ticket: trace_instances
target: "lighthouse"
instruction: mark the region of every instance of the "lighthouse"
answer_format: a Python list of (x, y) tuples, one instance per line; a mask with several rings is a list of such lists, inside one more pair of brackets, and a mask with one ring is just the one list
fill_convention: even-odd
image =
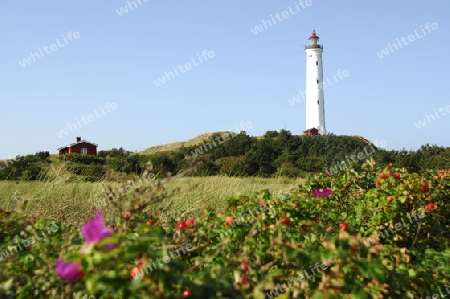
[(318, 133), (322, 135), (326, 134), (325, 123), (324, 92), (323, 94), (323, 71), (322, 58), (323, 46), (319, 44), (319, 38), (314, 29), (309, 39), (309, 45), (305, 46), (305, 51), (307, 55), (306, 66), (306, 128), (305, 135), (317, 135)]

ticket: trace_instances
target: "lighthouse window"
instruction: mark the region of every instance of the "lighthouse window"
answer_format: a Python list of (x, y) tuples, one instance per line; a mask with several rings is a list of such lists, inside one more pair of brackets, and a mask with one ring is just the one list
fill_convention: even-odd
[(319, 99), (317, 102), (318, 106), (319, 104)]
[(318, 61), (316, 61), (316, 66), (318, 66)]
[(317, 80), (316, 80), (318, 84), (319, 82), (318, 78)]

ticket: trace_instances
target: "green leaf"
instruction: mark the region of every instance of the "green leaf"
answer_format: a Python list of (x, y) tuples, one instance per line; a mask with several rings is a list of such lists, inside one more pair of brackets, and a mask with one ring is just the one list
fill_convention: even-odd
[(321, 291), (314, 293), (313, 297), (311, 298), (314, 299), (321, 299), (325, 298), (325, 293)]
[(322, 263), (327, 264), (331, 262), (335, 254), (335, 251), (333, 250), (326, 249), (322, 251), (321, 250), (320, 255)]
[(295, 259), (299, 252), (298, 251), (298, 250), (290, 248), (291, 247), (287, 247), (286, 250), (286, 257), (288, 260), (292, 260)]
[(365, 299), (371, 297), (368, 295), (370, 295), (369, 293), (363, 290), (359, 290), (357, 291), (352, 294), (352, 298), (357, 299)]

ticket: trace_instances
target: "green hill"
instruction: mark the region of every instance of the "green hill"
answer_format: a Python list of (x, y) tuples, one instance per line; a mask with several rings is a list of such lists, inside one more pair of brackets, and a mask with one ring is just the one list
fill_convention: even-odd
[[(101, 179), (108, 173), (118, 177), (124, 177), (142, 174), (144, 170), (150, 171), (159, 177), (164, 177), (169, 173), (176, 174), (187, 169), (192, 161), (196, 159), (196, 171), (190, 175), (204, 176), (217, 175), (275, 177), (281, 176), (292, 177), (305, 177), (308, 173), (327, 172), (333, 174), (352, 168), (359, 170), (368, 160), (383, 166), (391, 163), (414, 172), (430, 169), (440, 170), (450, 168), (450, 148), (446, 148), (427, 144), (415, 151), (399, 150), (387, 150), (377, 146), (378, 142), (372, 142), (360, 136), (338, 136), (333, 134), (314, 136), (294, 135), (284, 129), (280, 131), (268, 131), (262, 136), (254, 137), (242, 132), (238, 134), (230, 132), (205, 133), (189, 140), (151, 147), (138, 153), (133, 153), (122, 148), (100, 151), (97, 157), (75, 154), (49, 157), (48, 152), (25, 156), (12, 161), (4, 168), (0, 170), (0, 179), (7, 180), (15, 179), (30, 180), (40, 179), (40, 172), (63, 161), (70, 171), (90, 181)], [(107, 155), (111, 159), (105, 168)], [(152, 165), (151, 171), (148, 165)]]

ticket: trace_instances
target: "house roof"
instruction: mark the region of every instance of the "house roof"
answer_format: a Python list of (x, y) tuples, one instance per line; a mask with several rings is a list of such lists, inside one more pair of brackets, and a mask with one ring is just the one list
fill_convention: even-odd
[(98, 145), (94, 143), (84, 140), (81, 140), (81, 141), (70, 144), (69, 145), (58, 148), (57, 150), (60, 150), (66, 148), (71, 147), (77, 144), (82, 143), (87, 143), (93, 145), (97, 147)]

